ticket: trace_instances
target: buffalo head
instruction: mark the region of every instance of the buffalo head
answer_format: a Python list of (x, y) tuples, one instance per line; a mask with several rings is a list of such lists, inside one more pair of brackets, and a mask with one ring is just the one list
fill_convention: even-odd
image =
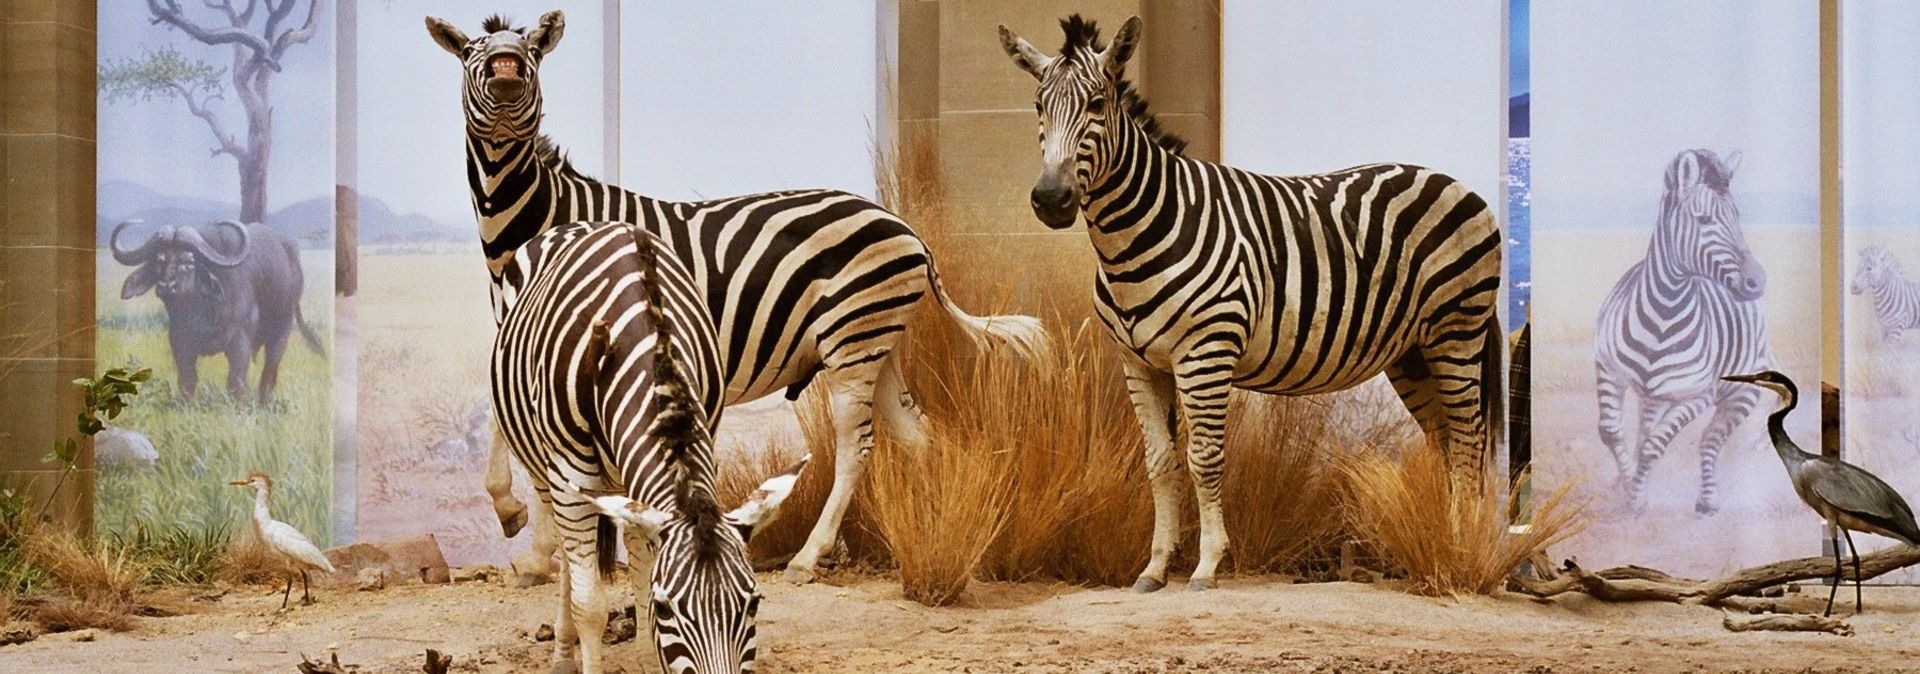
[(115, 261), (137, 268), (123, 283), (122, 299), (135, 297), (157, 287), (156, 294), (164, 301), (195, 296), (221, 297), (224, 291), (222, 276), (215, 271), (234, 267), (246, 258), (250, 241), (249, 230), (238, 222), (222, 220), (215, 226), (231, 228), (238, 237), (237, 251), (225, 252), (208, 240), (208, 236), (200, 228), (165, 226), (136, 247), (123, 249), (120, 237), (125, 229), (142, 221), (129, 220), (116, 225), (108, 242)]

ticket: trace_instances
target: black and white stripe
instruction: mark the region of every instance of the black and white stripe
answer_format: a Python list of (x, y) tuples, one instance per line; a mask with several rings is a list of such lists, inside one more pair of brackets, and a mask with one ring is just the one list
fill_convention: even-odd
[[(820, 374), (832, 392), (839, 447), (834, 486), (808, 542), (788, 565), (790, 578), (810, 579), (817, 559), (830, 549), (874, 442), (874, 417), (879, 414), (909, 445), (924, 442), (918, 411), (912, 406), (893, 355), (917, 303), (930, 294), (971, 340), (981, 345), (1004, 344), (1029, 357), (1045, 346), (1045, 334), (1036, 318), (1018, 316), (973, 317), (960, 309), (944, 291), (927, 246), (906, 223), (862, 196), (831, 190), (790, 191), (683, 204), (651, 199), (580, 174), (538, 132), (540, 101), (537, 72), (564, 21), (553, 11), (531, 32), (490, 24), (488, 35), (468, 40), (464, 35), (440, 36), (452, 27), (434, 27), (435, 36), (466, 63), (467, 171), (489, 267), (493, 274), (496, 315), (512, 304), (519, 282), (510, 264), (517, 248), (557, 224), (585, 220), (636, 223), (663, 238), (692, 275), (720, 332), (725, 378), (721, 404), (745, 403), (786, 388), (792, 396)], [(495, 464), (487, 484), (505, 523), (517, 514), (508, 472)], [(517, 98), (501, 100), (496, 92), (522, 89), (497, 74), (490, 63), (501, 56), (521, 59), (520, 79), (527, 85)], [(545, 561), (536, 518), (536, 546), (515, 566), (537, 569)]]
[(1920, 327), (1920, 282), (1906, 277), (1891, 251), (1881, 246), (1872, 246), (1861, 249), (1859, 256), (1859, 265), (1849, 288), (1854, 295), (1870, 295), (1873, 302), (1875, 315), (1881, 327), (1882, 338), (1888, 343), (1899, 343), (1903, 331)]
[[(1445, 450), (1458, 481), (1475, 489), (1497, 436), (1502, 333), (1496, 315), (1502, 268), (1500, 234), (1485, 201), (1445, 174), (1414, 166), (1383, 163), (1312, 176), (1282, 177), (1261, 175), (1183, 156), (1180, 144), (1159, 130), (1122, 75), (1141, 28), (1137, 16), (1124, 25), (1110, 47), (1101, 47), (1095, 26), (1075, 15), (1062, 22), (1067, 41), (1059, 56), (1047, 56), (1002, 27), (1002, 43), (1017, 65), (1037, 78), (1043, 171), (1032, 193), (1036, 215), (1052, 228), (1065, 229), (1083, 212), (1099, 260), (1096, 311), (1113, 336), (1134, 356), (1127, 366), (1129, 390), (1147, 438), (1147, 461), (1156, 510), (1152, 557), (1135, 588), (1148, 592), (1163, 586), (1180, 525), (1179, 467), (1184, 463), (1197, 489), (1201, 526), (1200, 558), (1190, 587), (1209, 588), (1228, 541), (1220, 499), (1228, 393), (1235, 387), (1276, 394), (1307, 394), (1349, 389), (1385, 371), (1426, 433)], [(1186, 451), (1175, 451), (1176, 420), (1185, 424)]]
[[(1708, 149), (1682, 151), (1667, 165), (1658, 221), (1645, 258), (1625, 272), (1602, 305), (1595, 330), (1599, 435), (1615, 457), (1620, 479), (1633, 507), (1643, 507), (1651, 469), (1677, 434), (1695, 418), (1711, 410), (1712, 418), (1700, 441), (1701, 485), (1694, 509), (1704, 515), (1718, 509), (1716, 470), (1718, 454), (1738, 424), (1750, 415), (1761, 389), (1722, 381), (1720, 377), (1774, 368), (1761, 304), (1766, 273), (1745, 240), (1730, 183), (1740, 158), (1737, 151), (1724, 159)], [(1629, 394), (1639, 400), (1639, 420), (1631, 436), (1625, 428), (1625, 402)]]

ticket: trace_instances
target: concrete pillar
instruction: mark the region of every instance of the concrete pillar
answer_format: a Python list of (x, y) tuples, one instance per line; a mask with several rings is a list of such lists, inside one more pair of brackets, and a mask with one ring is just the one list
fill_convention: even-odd
[[(73, 380), (95, 373), (95, 307), (96, 3), (65, 0), (0, 0), (0, 177), (0, 346), (0, 483), (17, 489), (25, 485), (37, 505), (54, 485), (60, 470), (41, 461), (56, 439), (79, 436), (74, 420), (82, 405)], [(60, 521), (82, 531), (90, 531), (93, 484), (91, 446), (83, 446), (81, 470), (67, 480), (50, 512)]]
[(882, 0), (893, 4), (879, 14), (894, 25), (897, 49), (891, 51), (894, 142), (911, 144), (917, 137), (933, 143), (935, 167), (944, 190), (943, 231), (935, 233), (912, 212), (906, 216), (930, 238), (949, 287), (969, 309), (1035, 313), (1073, 325), (1090, 314), (1095, 258), (1084, 229), (1051, 232), (1035, 220), (1026, 202), (1039, 168), (1033, 79), (1012, 65), (999, 46), (996, 27), (1002, 23), (1051, 54), (1063, 42), (1058, 20), (1076, 11), (1099, 22), (1107, 40), (1131, 14), (1145, 21), (1142, 43), (1128, 70), (1158, 116), (1172, 130), (1190, 140), (1190, 156), (1218, 159), (1221, 14), (1219, 0)]

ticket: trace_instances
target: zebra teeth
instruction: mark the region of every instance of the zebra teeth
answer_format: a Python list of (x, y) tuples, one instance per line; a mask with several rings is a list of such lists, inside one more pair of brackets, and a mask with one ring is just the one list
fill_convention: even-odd
[(520, 75), (520, 62), (517, 57), (507, 54), (493, 56), (489, 61), (489, 67), (494, 77), (513, 79), (518, 79)]

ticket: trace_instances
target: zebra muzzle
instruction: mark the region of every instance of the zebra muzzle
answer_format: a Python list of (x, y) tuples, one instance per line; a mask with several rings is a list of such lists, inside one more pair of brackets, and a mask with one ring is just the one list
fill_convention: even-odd
[(494, 78), (516, 79), (520, 78), (521, 62), (519, 58), (510, 54), (500, 54), (489, 58), (489, 70)]

